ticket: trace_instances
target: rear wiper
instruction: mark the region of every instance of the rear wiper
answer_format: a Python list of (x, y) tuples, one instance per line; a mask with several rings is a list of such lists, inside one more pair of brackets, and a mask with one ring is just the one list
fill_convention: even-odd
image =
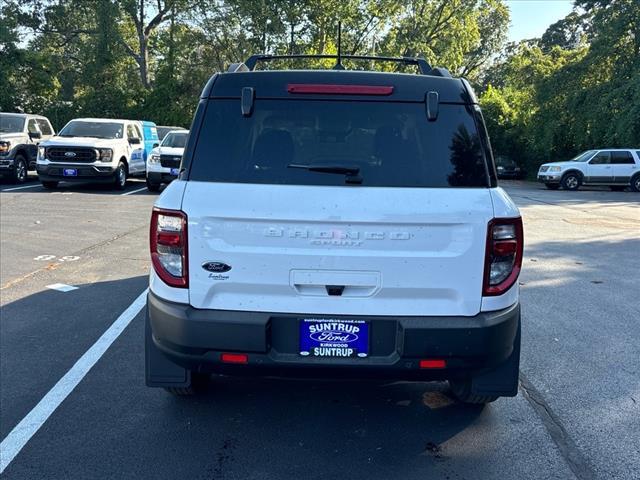
[(359, 175), (360, 169), (358, 166), (334, 164), (312, 164), (308, 165), (298, 164), (288, 164), (286, 168), (294, 168), (303, 169), (314, 172), (337, 174), (342, 174), (346, 176), (345, 181), (351, 184), (361, 184), (363, 179)]

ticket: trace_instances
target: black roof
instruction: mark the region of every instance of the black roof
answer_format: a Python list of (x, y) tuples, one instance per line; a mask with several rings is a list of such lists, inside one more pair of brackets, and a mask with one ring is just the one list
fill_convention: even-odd
[[(329, 99), (380, 101), (395, 101), (424, 102), (427, 92), (438, 91), (439, 103), (478, 103), (467, 82), (463, 79), (428, 75), (347, 70), (279, 70), (241, 71), (216, 74), (208, 82), (202, 93), (202, 98), (240, 98), (244, 87), (253, 88), (256, 98), (280, 98)], [(308, 93), (302, 94), (288, 93), (289, 84), (392, 86), (394, 91), (389, 95), (344, 95)]]

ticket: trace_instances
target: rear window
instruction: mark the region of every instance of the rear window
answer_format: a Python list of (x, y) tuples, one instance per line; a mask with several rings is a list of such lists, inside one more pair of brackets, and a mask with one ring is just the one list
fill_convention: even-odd
[(215, 182), (308, 185), (345, 185), (346, 175), (306, 170), (303, 166), (335, 165), (358, 168), (362, 186), (417, 187), (485, 187), (489, 185), (481, 140), (478, 135), (471, 108), (463, 105), (441, 104), (438, 119), (432, 123), (427, 120), (424, 103), (358, 102), (301, 100), (256, 100), (253, 113), (248, 117), (242, 117), (239, 100), (210, 100), (202, 125), (191, 165), (190, 180)]

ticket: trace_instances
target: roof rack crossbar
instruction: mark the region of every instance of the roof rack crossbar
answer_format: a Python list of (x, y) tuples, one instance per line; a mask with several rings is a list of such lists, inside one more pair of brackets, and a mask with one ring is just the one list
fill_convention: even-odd
[(257, 54), (252, 56), (244, 62), (249, 71), (253, 71), (258, 62), (267, 62), (275, 60), (288, 59), (328, 59), (345, 60), (343, 59), (370, 61), (382, 61), (402, 63), (409, 65), (416, 65), (422, 75), (429, 75), (432, 69), (428, 62), (422, 57), (394, 57), (378, 56), (356, 55), (315, 54), (295, 54), (283, 55)]

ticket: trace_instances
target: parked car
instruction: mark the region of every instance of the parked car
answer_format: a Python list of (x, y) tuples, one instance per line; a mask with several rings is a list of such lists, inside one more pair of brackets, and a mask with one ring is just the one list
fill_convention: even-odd
[(160, 141), (162, 141), (167, 134), (172, 131), (177, 130), (186, 130), (186, 129), (182, 127), (172, 126), (158, 126), (157, 129), (158, 136)]
[(525, 171), (513, 160), (508, 157), (504, 156), (496, 156), (495, 158), (497, 174), (498, 178), (503, 179), (522, 179), (525, 175)]
[(144, 175), (146, 171), (144, 157), (142, 125), (137, 121), (112, 119), (80, 118), (72, 120), (54, 137), (40, 144), (37, 163), (37, 170), (40, 181), (45, 188), (55, 188), (60, 181), (112, 183), (116, 189), (124, 189), (128, 176)]
[(627, 187), (636, 192), (640, 192), (640, 149), (597, 149), (584, 152), (568, 161), (547, 163), (542, 165), (538, 172), (538, 181), (544, 183), (548, 189), (556, 190), (561, 187), (566, 190), (577, 190), (581, 185), (602, 186), (608, 186), (613, 190), (623, 190)]
[(520, 212), (498, 184), (483, 118), (470, 84), (418, 58), (394, 60), (419, 67), (421, 74), (326, 70), (253, 70), (256, 62), (290, 57), (258, 56), (212, 77), (203, 91), (183, 157), (181, 177), (170, 184), (158, 198), (152, 213), (150, 245), (152, 262), (146, 324), (146, 383), (179, 394), (192, 394), (208, 373), (382, 378), (449, 381), (454, 395), (463, 402), (482, 403), (517, 394), (520, 344), (519, 274), (522, 260), (523, 234)]
[(147, 164), (146, 177), (146, 181), (149, 191), (155, 192), (159, 191), (161, 184), (167, 184), (177, 178), (179, 171), (182, 157), (188, 136), (189, 131), (185, 130), (178, 130), (168, 133), (164, 138), (160, 146), (151, 151)]
[(27, 178), (29, 170), (35, 170), (38, 144), (52, 137), (55, 133), (50, 122), (46, 117), (38, 115), (13, 113), (0, 113), (0, 177), (9, 179), (17, 183), (23, 183)]

